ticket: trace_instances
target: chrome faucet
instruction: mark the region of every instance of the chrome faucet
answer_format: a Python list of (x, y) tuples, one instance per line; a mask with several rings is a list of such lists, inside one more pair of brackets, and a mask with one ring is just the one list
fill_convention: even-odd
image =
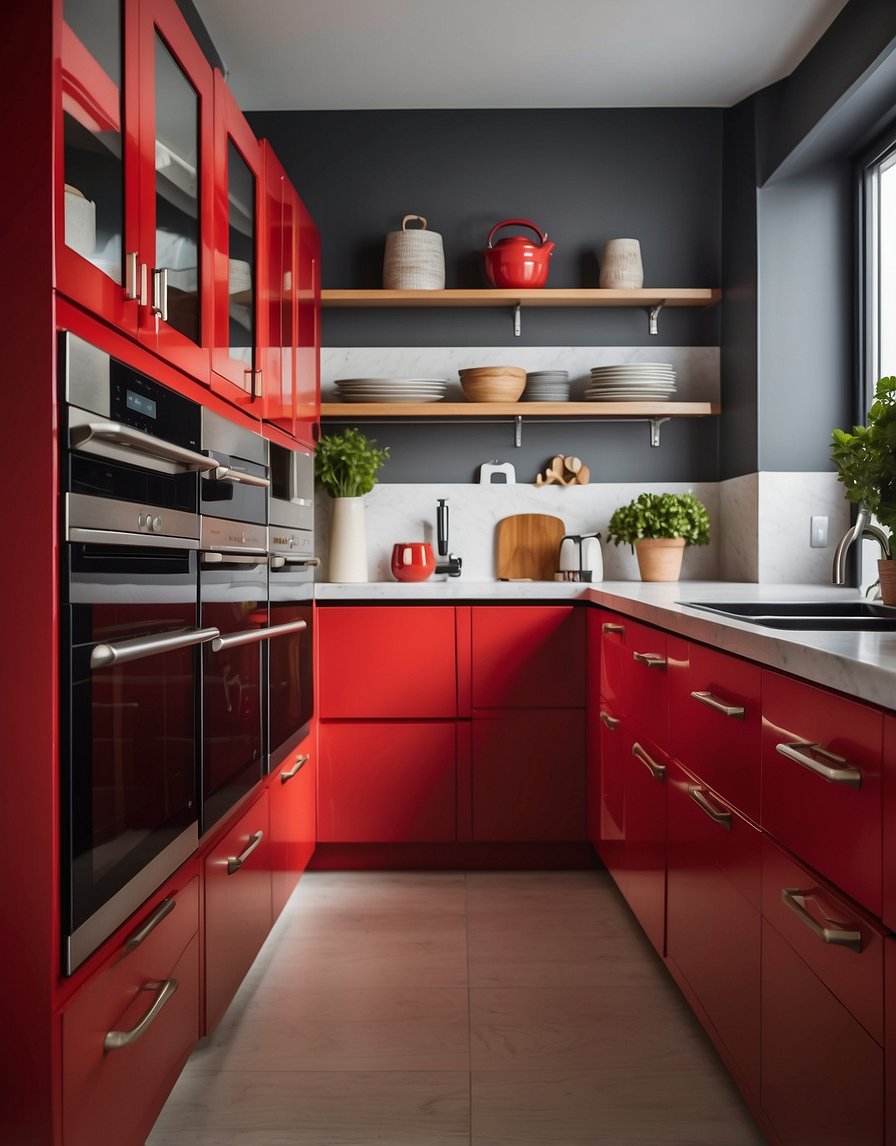
[(435, 570), (436, 574), (446, 574), (451, 577), (457, 577), (461, 575), (462, 559), (458, 556), (449, 553), (448, 542), (448, 512), (447, 499), (438, 499), (437, 516), (437, 546), (439, 557), (445, 559), (437, 561)]
[(882, 530), (869, 522), (867, 512), (864, 508), (860, 507), (854, 524), (843, 536), (838, 543), (833, 557), (832, 581), (834, 585), (841, 586), (846, 585), (846, 557), (853, 543), (863, 538), (868, 538), (877, 541), (881, 548), (883, 558), (889, 560), (891, 556), (891, 550), (889, 538)]

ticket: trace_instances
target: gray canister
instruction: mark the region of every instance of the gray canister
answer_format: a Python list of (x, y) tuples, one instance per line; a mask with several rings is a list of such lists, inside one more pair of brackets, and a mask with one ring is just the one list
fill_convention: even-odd
[[(427, 220), (421, 216), (409, 214), (404, 216), (401, 230), (387, 233), (383, 267), (383, 285), (386, 290), (439, 290), (445, 287), (445, 270), (442, 238), (440, 234), (427, 230)], [(418, 228), (408, 229), (408, 222), (415, 220), (422, 225)]]

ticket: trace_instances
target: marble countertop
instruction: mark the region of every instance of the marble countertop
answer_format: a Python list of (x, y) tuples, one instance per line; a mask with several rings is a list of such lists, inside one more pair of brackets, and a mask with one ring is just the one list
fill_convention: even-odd
[(397, 603), (401, 602), (582, 601), (598, 604), (680, 635), (887, 708), (896, 709), (896, 633), (778, 630), (701, 612), (688, 606), (687, 601), (729, 602), (862, 600), (856, 590), (800, 585), (775, 585), (706, 581), (683, 581), (671, 583), (603, 582), (591, 586), (583, 583), (464, 581), (463, 577), (410, 584), (391, 582), (352, 584), (319, 583), (314, 587), (317, 601)]

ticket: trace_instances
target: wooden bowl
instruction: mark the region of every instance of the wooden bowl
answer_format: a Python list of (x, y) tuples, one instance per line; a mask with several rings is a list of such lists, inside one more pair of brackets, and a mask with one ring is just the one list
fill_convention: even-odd
[(526, 379), (526, 371), (519, 367), (499, 365), (460, 369), (458, 373), (461, 379), (470, 378), (481, 378), (498, 376), (502, 377), (509, 376), (517, 376)]
[(462, 389), (467, 400), (473, 402), (517, 402), (525, 389), (525, 372), (521, 378), (516, 374), (497, 374), (480, 377), (462, 376), (461, 381)]

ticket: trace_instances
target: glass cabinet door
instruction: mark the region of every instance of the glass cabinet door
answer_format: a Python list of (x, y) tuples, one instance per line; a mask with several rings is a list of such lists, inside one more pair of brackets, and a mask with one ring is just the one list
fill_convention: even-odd
[(295, 377), (297, 425), (296, 435), (308, 443), (312, 440), (314, 426), (320, 419), (320, 243), (319, 233), (310, 215), (301, 200), (296, 195), (297, 211), (297, 265), (298, 281), (296, 302), (297, 317)]
[(260, 217), (264, 238), (265, 260), (263, 271), (264, 281), (262, 297), (266, 312), (268, 328), (260, 365), (263, 371), (263, 419), (291, 435), (295, 430), (293, 375), (294, 370), (295, 226), (295, 210), (292, 189), (276, 156), (267, 142), (262, 141), (264, 168), (264, 207)]

